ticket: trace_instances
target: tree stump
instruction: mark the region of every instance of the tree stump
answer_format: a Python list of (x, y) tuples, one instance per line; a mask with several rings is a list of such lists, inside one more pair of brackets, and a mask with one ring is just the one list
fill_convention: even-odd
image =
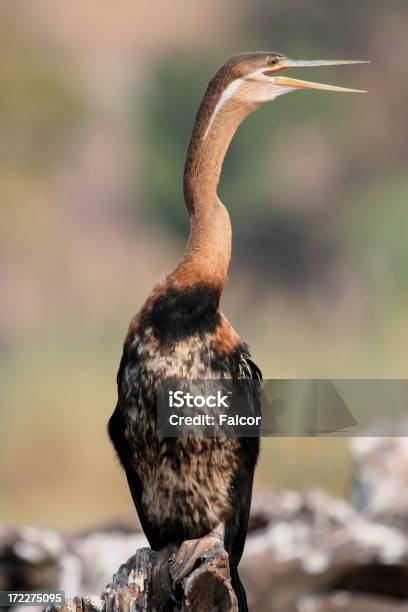
[(221, 546), (211, 550), (205, 558), (201, 559), (199, 564), (182, 582), (179, 588), (175, 591), (172, 586), (169, 570), (170, 565), (177, 551), (175, 547), (168, 547), (156, 553), (148, 548), (141, 549), (118, 569), (111, 584), (107, 586), (100, 597), (76, 598), (66, 601), (62, 607), (48, 607), (45, 612), (112, 612), (116, 611), (159, 612), (238, 612), (237, 601), (230, 580), (228, 553)]

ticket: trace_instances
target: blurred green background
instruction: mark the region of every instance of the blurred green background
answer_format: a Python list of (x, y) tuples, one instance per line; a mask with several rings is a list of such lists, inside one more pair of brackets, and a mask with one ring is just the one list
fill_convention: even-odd
[[(173, 268), (182, 253), (189, 224), (182, 198), (182, 171), (193, 120), (207, 81), (224, 60), (235, 52), (264, 49), (281, 51), (292, 57), (371, 59), (370, 66), (303, 71), (302, 77), (370, 90), (365, 97), (306, 92), (284, 97), (258, 111), (241, 126), (226, 159), (219, 195), (230, 210), (234, 228), (233, 263), (222, 306), (251, 349), (266, 377), (406, 377), (408, 336), (408, 193), (406, 115), (408, 103), (408, 6), (405, 0), (375, 1), (277, 0), (137, 1), (69, 3), (40, 0), (34, 3), (0, 3), (0, 276), (1, 288), (0, 311), (0, 520), (72, 526), (88, 524), (132, 510), (130, 495), (104, 430), (116, 400), (115, 376), (129, 320), (158, 279)], [(320, 485), (339, 495), (347, 495), (351, 466), (346, 440), (264, 440), (257, 486), (304, 489)]]

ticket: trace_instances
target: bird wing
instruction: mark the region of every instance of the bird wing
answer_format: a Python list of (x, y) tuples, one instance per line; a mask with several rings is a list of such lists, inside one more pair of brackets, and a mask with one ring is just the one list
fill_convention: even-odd
[(239, 351), (239, 368), (240, 378), (252, 380), (262, 381), (262, 373), (260, 369), (253, 360), (248, 347), (245, 343)]
[[(232, 517), (225, 524), (225, 545), (232, 563), (237, 566), (242, 556), (246, 538), (251, 504), (254, 471), (259, 451), (259, 437), (248, 438), (241, 437), (237, 451), (238, 467), (232, 486), (235, 502), (235, 511)], [(255, 402), (254, 413), (260, 415), (260, 399), (262, 372), (253, 360), (246, 345), (242, 345), (238, 350), (237, 361), (238, 370), (237, 377), (258, 382), (255, 394), (253, 389), (248, 391), (248, 401)]]
[(132, 498), (136, 508), (142, 528), (151, 546), (153, 547), (154, 534), (152, 530), (149, 522), (145, 516), (142, 506), (143, 486), (142, 481), (130, 460), (129, 452), (123, 452), (127, 447), (128, 441), (124, 438), (123, 421), (119, 414), (126, 408), (125, 404), (126, 400), (123, 394), (124, 378), (126, 366), (128, 362), (128, 353), (126, 345), (125, 345), (117, 375), (118, 397), (117, 405), (109, 421), (108, 430), (111, 439), (115, 447), (116, 453), (125, 472)]

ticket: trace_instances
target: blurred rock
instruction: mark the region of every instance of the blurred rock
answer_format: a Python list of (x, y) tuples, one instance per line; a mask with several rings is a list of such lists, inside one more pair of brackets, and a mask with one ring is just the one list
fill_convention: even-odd
[[(346, 502), (331, 497), (319, 490), (303, 495), (291, 492), (264, 498), (265, 511), (268, 515), (267, 527), (252, 532), (248, 538), (240, 573), (246, 586), (250, 608), (259, 612), (314, 612), (334, 610), (342, 610), (372, 612), (376, 610), (408, 610), (408, 541), (404, 534), (397, 529), (380, 524), (360, 515)], [(261, 503), (255, 499), (255, 508)]]
[(146, 545), (147, 541), (140, 531), (129, 532), (127, 520), (71, 536), (64, 536), (55, 530), (36, 527), (26, 527), (18, 528), (2, 526), (0, 530), (0, 590), (10, 590), (15, 589), (24, 590), (57, 589), (65, 591), (70, 598), (78, 593), (85, 596), (101, 592), (121, 563), (134, 554), (136, 550)]
[[(334, 498), (320, 490), (303, 494), (287, 492), (279, 494), (260, 494), (255, 496), (245, 554), (240, 567), (240, 573), (247, 590), (250, 609), (259, 612), (315, 612), (335, 610), (347, 610), (355, 612), (372, 612), (408, 610), (408, 539), (403, 530), (361, 514), (345, 501)], [(6, 590), (12, 588), (26, 589), (57, 588), (66, 592), (68, 597), (99, 595), (110, 581), (120, 565), (146, 544), (143, 534), (138, 530), (129, 531), (129, 521), (120, 521), (84, 533), (65, 537), (53, 530), (29, 527), (15, 529), (3, 527), (0, 533), (0, 588)]]
[(351, 493), (351, 500), (355, 508), (371, 519), (390, 525), (396, 526), (405, 531), (408, 530), (408, 439), (401, 437), (360, 437), (351, 439), (351, 448), (355, 463), (354, 477)]

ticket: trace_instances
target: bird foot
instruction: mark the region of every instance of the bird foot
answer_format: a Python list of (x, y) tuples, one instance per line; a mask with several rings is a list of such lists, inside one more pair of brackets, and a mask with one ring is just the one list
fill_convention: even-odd
[(183, 542), (177, 552), (169, 570), (174, 587), (180, 584), (182, 580), (192, 572), (200, 562), (205, 560), (210, 554), (224, 547), (223, 542), (223, 538), (214, 532), (199, 539), (187, 540)]

